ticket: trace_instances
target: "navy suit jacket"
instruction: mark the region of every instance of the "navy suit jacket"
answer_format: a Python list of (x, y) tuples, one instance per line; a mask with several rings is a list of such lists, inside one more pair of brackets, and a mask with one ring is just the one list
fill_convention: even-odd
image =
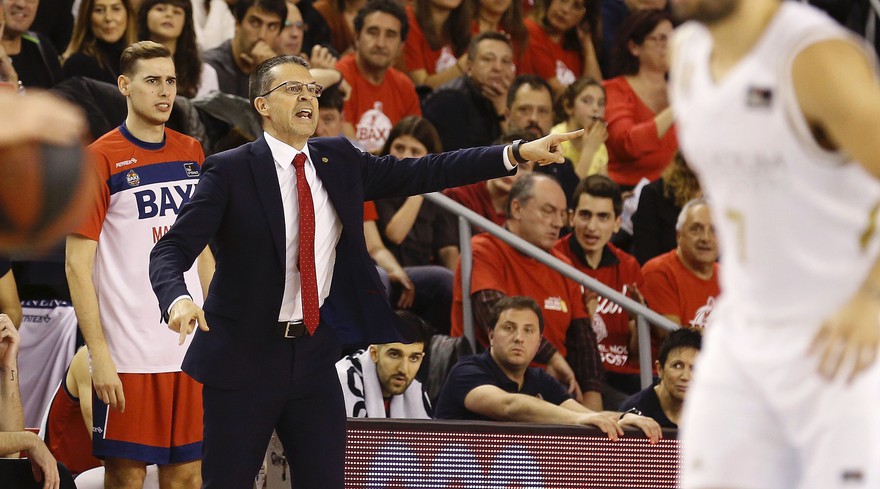
[[(272, 326), (278, 322), (285, 279), (285, 234), (281, 194), (273, 158), (264, 138), (205, 159), (201, 179), (189, 203), (183, 207), (174, 225), (158, 242), (151, 253), (150, 278), (163, 313), (177, 297), (188, 294), (183, 277), (203, 249), (212, 241), (217, 267), (203, 306), (210, 332), (197, 331), (182, 365), (185, 371), (200, 382), (219, 388), (239, 388), (256, 379), (264, 379), (281, 369), (289, 370), (289, 344), (274, 333)], [(330, 325), (343, 346), (400, 341), (394, 325), (397, 319), (386, 298), (374, 264), (367, 251), (363, 231), (363, 202), (369, 200), (418, 194), (511, 174), (503, 164), (503, 146), (470, 149), (404, 160), (389, 157), (377, 157), (357, 150), (345, 138), (317, 138), (308, 141), (310, 157), (342, 224), (329, 296), (321, 308), (322, 325)]]

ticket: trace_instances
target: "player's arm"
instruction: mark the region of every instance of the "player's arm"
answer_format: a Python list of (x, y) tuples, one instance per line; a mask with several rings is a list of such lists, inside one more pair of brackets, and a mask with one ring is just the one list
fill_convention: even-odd
[[(506, 421), (572, 425), (589, 425), (596, 426), (608, 435), (610, 439), (616, 440), (618, 436), (623, 434), (622, 430), (611, 418), (606, 415), (588, 410), (572, 399), (567, 400), (559, 406), (538, 398), (523, 394), (509, 393), (493, 385), (481, 385), (471, 390), (466, 396), (464, 402), (466, 408), (473, 412), (495, 420)], [(574, 405), (581, 409), (572, 408)]]
[[(24, 419), (19, 382), (19, 374), (17, 360), (21, 339), (17, 330), (8, 316), (0, 313), (0, 432), (24, 430)], [(9, 452), (4, 449), (0, 449), (0, 456)]]
[[(792, 70), (793, 82), (798, 102), (806, 120), (814, 127), (822, 131), (837, 148), (861, 165), (874, 176), (880, 178), (880, 140), (875, 132), (880, 125), (880, 87), (872, 65), (864, 52), (852, 43), (840, 40), (818, 42), (805, 49), (795, 59)], [(819, 355), (819, 372), (827, 377), (834, 377), (843, 369), (851, 379), (875, 362), (880, 336), (878, 317), (880, 313), (880, 261), (872, 267), (863, 285), (844, 307), (824, 322), (810, 349)], [(866, 228), (873, 225), (866, 217)]]
[(0, 313), (6, 314), (10, 319), (16, 328), (20, 328), (22, 317), (22, 309), (17, 290), (15, 280), (11, 268), (7, 273), (0, 278)]
[(118, 410), (124, 411), (125, 403), (123, 389), (105, 337), (103, 327), (100, 321), (98, 300), (92, 274), (97, 246), (97, 241), (75, 234), (67, 236), (66, 247), (65, 268), (72, 301), (81, 332), (89, 348), (92, 361), (92, 379), (97, 396), (105, 403)]
[(89, 351), (87, 347), (82, 347), (77, 352), (72, 360), (68, 370), (68, 375), (66, 381), (68, 390), (78, 398), (81, 414), (88, 432), (92, 434), (92, 405), (91, 382), (89, 359)]

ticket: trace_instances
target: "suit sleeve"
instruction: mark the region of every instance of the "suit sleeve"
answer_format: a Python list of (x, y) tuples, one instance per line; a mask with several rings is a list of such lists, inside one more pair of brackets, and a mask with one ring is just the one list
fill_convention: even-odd
[(163, 314), (175, 299), (183, 295), (189, 295), (182, 274), (189, 269), (219, 228), (228, 198), (228, 189), (217, 166), (212, 164), (215, 160), (208, 158), (205, 162), (204, 171), (189, 203), (183, 207), (176, 221), (165, 235), (155, 245), (150, 255), (150, 278), (154, 292), (158, 298), (160, 309)]
[[(364, 153), (360, 153), (363, 159), (362, 174), (365, 200), (374, 200), (393, 197), (399, 197), (432, 192), (513, 174), (516, 170), (510, 171), (504, 166), (503, 153), (504, 146), (474, 148), (436, 154), (430, 154), (420, 158), (399, 160), (392, 156), (377, 157)], [(352, 151), (356, 151), (351, 144), (346, 142)]]

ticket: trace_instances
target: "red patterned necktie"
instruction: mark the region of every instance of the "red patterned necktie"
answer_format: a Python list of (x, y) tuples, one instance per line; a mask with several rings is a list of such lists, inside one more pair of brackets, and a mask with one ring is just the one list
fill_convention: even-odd
[(302, 305), (304, 322), (310, 334), (313, 335), (320, 321), (320, 314), (316, 273), (314, 248), (315, 236), (315, 221), (314, 210), (311, 192), (305, 176), (304, 167), (306, 159), (305, 153), (300, 153), (295, 156), (293, 163), (295, 170), (297, 191), (300, 215), (299, 238), (299, 253), (297, 263), (300, 272)]

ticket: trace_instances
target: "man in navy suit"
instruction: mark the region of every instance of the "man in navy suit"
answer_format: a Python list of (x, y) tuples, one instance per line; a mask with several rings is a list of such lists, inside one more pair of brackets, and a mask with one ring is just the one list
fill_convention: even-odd
[[(305, 64), (299, 57), (285, 56), (267, 60), (250, 76), (250, 99), (263, 120), (264, 134), (257, 141), (205, 159), (200, 183), (174, 225), (152, 250), (150, 270), (151, 281), (170, 328), (184, 336), (199, 328), (184, 360), (183, 369), (204, 385), (203, 488), (251, 488), (273, 429), (278, 433), (292, 467), (292, 483), (297, 489), (342, 488), (346, 425), (343, 399), (334, 365), (341, 355), (341, 345), (400, 342), (394, 326), (396, 317), (388, 304), (373, 263), (367, 251), (362, 230), (362, 205), (368, 200), (422, 193), (511, 174), (516, 162), (535, 161), (542, 164), (562, 162), (560, 143), (581, 133), (554, 135), (532, 142), (462, 151), (399, 161), (392, 157), (376, 157), (359, 151), (343, 138), (310, 138), (317, 124), (319, 91)], [(216, 270), (202, 310), (190, 299), (181, 275), (210, 241), (215, 247)], [(307, 230), (314, 221), (314, 243), (303, 242), (314, 251), (314, 273), (298, 261), (301, 229)], [(303, 173), (310, 190), (312, 205), (301, 205), (295, 175)], [(307, 304), (316, 280), (321, 322), (315, 323), (314, 307)], [(305, 167), (290, 162), (305, 153)]]

